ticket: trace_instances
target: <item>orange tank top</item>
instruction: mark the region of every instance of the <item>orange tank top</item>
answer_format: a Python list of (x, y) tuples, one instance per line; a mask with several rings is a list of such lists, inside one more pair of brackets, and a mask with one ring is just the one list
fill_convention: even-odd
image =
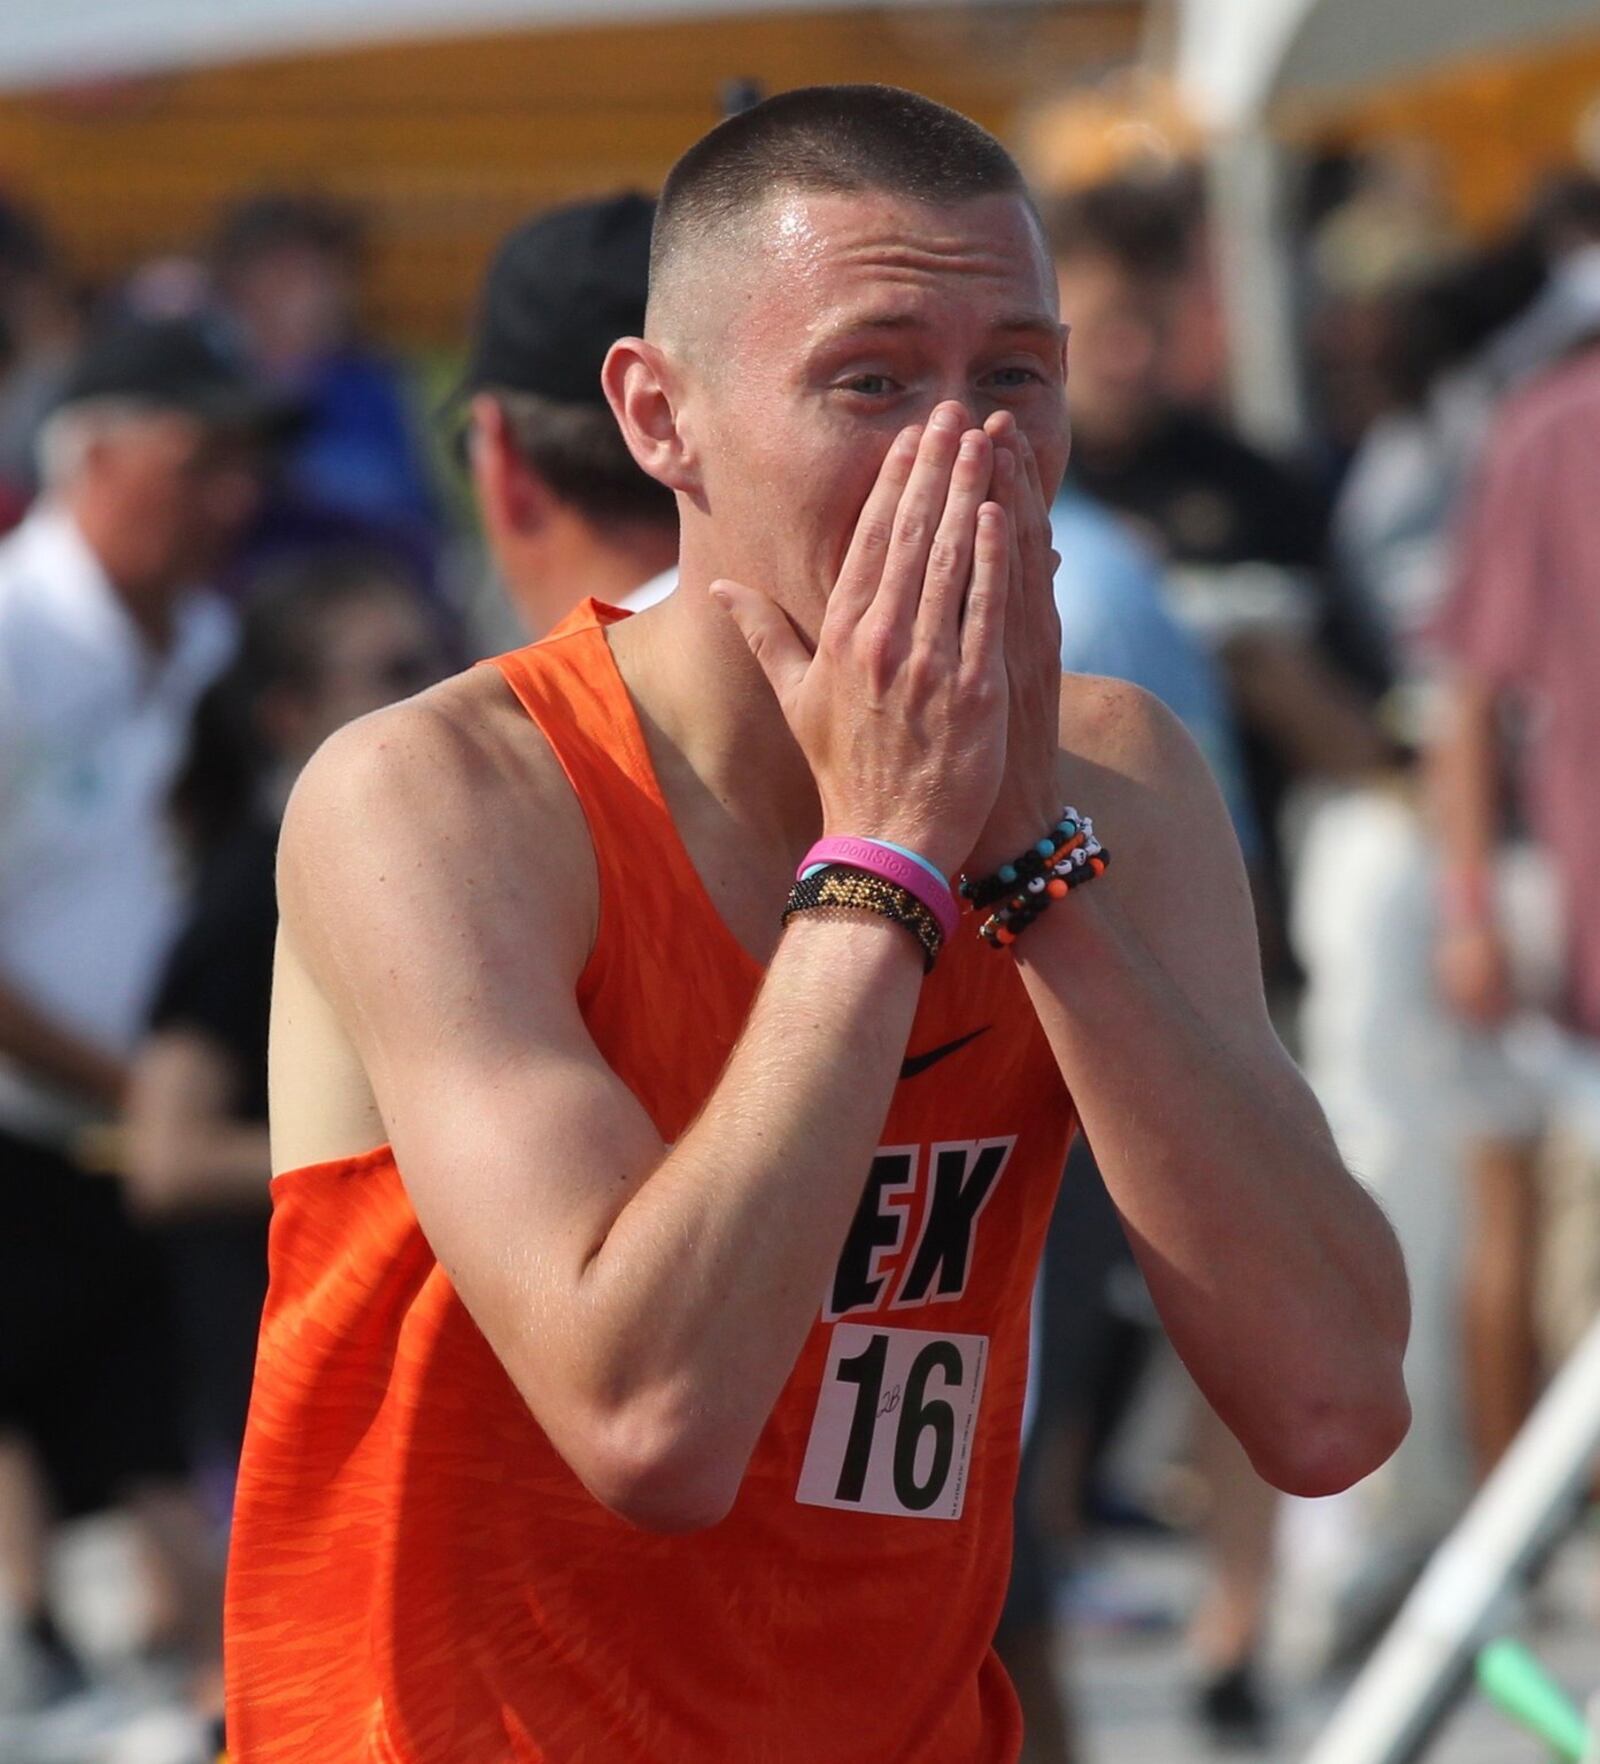
[[(274, 1183), (270, 1281), (236, 1504), (227, 1600), (228, 1731), (235, 1764), (1008, 1764), (1022, 1743), (1017, 1702), (990, 1646), (1006, 1586), (1034, 1274), (1073, 1122), (1070, 1102), (1013, 965), (967, 934), (952, 942), (924, 989), (886, 1129), (817, 1321), (760, 1439), (732, 1513), (705, 1532), (662, 1537), (631, 1528), (588, 1495), (530, 1415), (430, 1251), (388, 1148), (280, 1175)], [(549, 638), (494, 663), (558, 756), (588, 818), (600, 875), (599, 937), (578, 987), (582, 1013), (598, 1048), (672, 1143), (714, 1087), (762, 977), (716, 913), (672, 824), (604, 630), (621, 615), (588, 603)], [(651, 852), (649, 887), (638, 885), (639, 851)]]

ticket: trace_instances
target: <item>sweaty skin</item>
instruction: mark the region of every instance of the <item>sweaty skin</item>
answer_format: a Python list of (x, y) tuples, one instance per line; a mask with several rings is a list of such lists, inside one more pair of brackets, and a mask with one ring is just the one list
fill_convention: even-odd
[(771, 966), (742, 1039), (699, 1122), (669, 1149), (589, 1043), (572, 991), (596, 933), (596, 876), (582, 816), (554, 760), (493, 670), (476, 670), (343, 732), (309, 768), (286, 823), (272, 1073), (275, 1169), (340, 1158), (390, 1139), (429, 1243), (550, 1438), (599, 1498), (641, 1522), (676, 1530), (725, 1513), (837, 1256), (904, 1051), (921, 969), (909, 938), (878, 920), (776, 922), (796, 862), (819, 832), (872, 832), (919, 848), (947, 869), (1020, 850), (1068, 798), (1093, 812), (1117, 866), (1022, 940), (1023, 976), (1180, 1352), (1264, 1475), (1297, 1493), (1328, 1493), (1374, 1468), (1404, 1432), (1405, 1277), (1387, 1224), (1337, 1159), (1321, 1115), (1266, 1020), (1242, 867), (1216, 789), (1183, 732), (1148, 695), (1116, 683), (1058, 676), (1046, 512), (1067, 460), (1063, 339), (1051, 270), (1023, 201), (993, 196), (940, 208), (873, 193), (776, 197), (760, 221), (760, 249), (715, 261), (716, 299), (689, 311), (669, 283), (647, 331), (613, 348), (605, 385), (636, 459), (679, 494), (681, 590), (610, 635), (677, 828), (717, 910), (748, 953)]

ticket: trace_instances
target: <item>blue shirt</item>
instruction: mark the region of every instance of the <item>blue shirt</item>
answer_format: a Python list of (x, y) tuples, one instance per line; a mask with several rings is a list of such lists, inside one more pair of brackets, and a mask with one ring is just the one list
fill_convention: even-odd
[(1052, 510), (1053, 543), (1062, 560), (1055, 577), (1055, 595), (1062, 628), (1062, 670), (1102, 675), (1135, 683), (1154, 694), (1185, 724), (1217, 777), (1245, 857), (1252, 861), (1260, 852), (1259, 833), (1247, 794), (1232, 721), (1211, 659), (1165, 608), (1159, 567), (1113, 514), (1077, 489), (1065, 488)]

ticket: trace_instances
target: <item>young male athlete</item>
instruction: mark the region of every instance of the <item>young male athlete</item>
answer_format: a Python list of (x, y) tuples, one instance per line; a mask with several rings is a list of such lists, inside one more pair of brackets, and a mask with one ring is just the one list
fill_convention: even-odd
[[(240, 1764), (725, 1764), (988, 1764), (1018, 1755), (1017, 1706), (988, 1646), (1005, 1584), (1032, 1281), (1067, 1137), (1082, 1118), (1175, 1343), (1265, 1475), (1302, 1494), (1335, 1490), (1379, 1463), (1404, 1431), (1405, 1280), (1390, 1232), (1336, 1157), (1318, 1110), (1267, 1025), (1241, 868), (1215, 788), (1178, 726), (1137, 689), (1057, 674), (1046, 511), (1065, 462), (1064, 358), (1052, 271), (1015, 166), (974, 124), (908, 93), (853, 86), (787, 93), (719, 126), (673, 170), (657, 218), (647, 334), (612, 348), (604, 383), (635, 457), (678, 495), (682, 591), (635, 620), (585, 607), (553, 636), (335, 737), (302, 779), (285, 830), (274, 1046), (274, 1270), (237, 1511), (229, 1611), (230, 1735)], [(994, 949), (965, 921), (927, 965), (903, 890), (872, 877), (779, 926), (798, 864), (821, 834), (905, 847), (902, 873), (988, 876), (1060, 824), (1064, 802), (1093, 812), (1117, 865)]]

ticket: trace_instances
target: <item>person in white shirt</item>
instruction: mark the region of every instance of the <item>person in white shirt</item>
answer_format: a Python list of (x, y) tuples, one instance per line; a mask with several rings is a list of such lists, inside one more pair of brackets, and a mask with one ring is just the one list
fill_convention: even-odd
[(644, 320), (653, 203), (641, 195), (626, 194), (561, 208), (524, 223), (504, 240), (483, 283), (470, 366), (462, 390), (467, 416), (464, 442), (487, 543), (513, 609), (532, 636), (542, 636), (587, 597), (637, 612), (672, 591), (677, 577), (678, 523), (673, 497), (635, 465), (604, 397), (599, 374), (608, 349), (619, 336), (637, 334)]
[(166, 835), (166, 803), (196, 700), (231, 658), (233, 613), (198, 585), (237, 539), (256, 506), (263, 441), (292, 416), (237, 365), (221, 339), (196, 320), (125, 321), (91, 341), (40, 434), (41, 500), (0, 549), (0, 1513), (0, 1583), (30, 1629), (45, 1678), (71, 1670), (45, 1606), (41, 1492), (64, 1517), (129, 1502), (169, 1537), (183, 1533), (183, 1454), (174, 1411), (173, 1365), (150, 1248), (130, 1221), (118, 1180), (86, 1166), (83, 1150), (94, 1127), (114, 1117), (182, 899)]

